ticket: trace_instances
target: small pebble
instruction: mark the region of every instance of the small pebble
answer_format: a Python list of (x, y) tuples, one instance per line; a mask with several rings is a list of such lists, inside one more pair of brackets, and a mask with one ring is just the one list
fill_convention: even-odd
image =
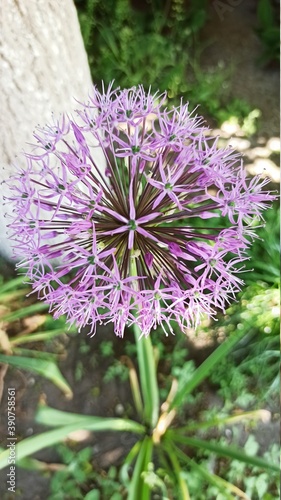
[(124, 411), (124, 407), (123, 405), (119, 403), (119, 404), (116, 405), (115, 410), (115, 414), (119, 416), (122, 416), (123, 415), (125, 410)]
[(280, 138), (276, 137), (271, 137), (267, 142), (267, 148), (272, 152), (280, 152)]

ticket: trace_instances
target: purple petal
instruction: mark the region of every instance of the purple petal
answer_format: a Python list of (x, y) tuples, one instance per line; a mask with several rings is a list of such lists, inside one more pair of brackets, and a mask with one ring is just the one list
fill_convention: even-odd
[(128, 249), (130, 249), (130, 251), (133, 247), (134, 243), (134, 230), (130, 230), (132, 231), (129, 231), (128, 242)]

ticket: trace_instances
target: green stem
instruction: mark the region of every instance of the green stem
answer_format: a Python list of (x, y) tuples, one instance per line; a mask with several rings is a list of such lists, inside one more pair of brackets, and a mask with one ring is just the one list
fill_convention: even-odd
[(153, 348), (150, 337), (144, 337), (140, 338), (141, 332), (138, 326), (135, 323), (134, 330), (136, 343), (140, 382), (144, 405), (144, 418), (146, 423), (150, 425), (151, 430), (156, 426), (159, 416), (159, 393), (157, 381), (157, 376), (156, 365), (154, 357)]
[[(142, 332), (135, 322), (134, 326), (135, 342), (136, 340), (137, 357), (141, 389), (143, 402), (144, 404), (143, 415), (145, 423), (150, 426), (151, 432), (155, 427), (159, 417), (159, 392), (157, 380), (157, 365), (154, 357), (153, 348), (150, 337), (142, 336)], [(135, 257), (131, 256), (130, 267), (131, 276), (137, 276), (137, 271)]]

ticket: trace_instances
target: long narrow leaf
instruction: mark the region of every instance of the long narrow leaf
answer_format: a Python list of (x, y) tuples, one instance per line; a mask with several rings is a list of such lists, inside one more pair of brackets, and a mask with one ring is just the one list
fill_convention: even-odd
[(57, 427), (61, 426), (74, 424), (78, 422), (87, 424), (91, 422), (97, 424), (97, 430), (103, 430), (98, 428), (99, 425), (105, 425), (107, 430), (111, 430), (115, 431), (123, 430), (123, 422), (127, 430), (140, 434), (144, 433), (145, 429), (142, 425), (134, 421), (126, 419), (108, 418), (84, 415), (62, 411), (43, 405), (38, 408), (35, 418), (36, 422), (44, 425)]
[(141, 445), (141, 441), (137, 441), (133, 447), (131, 449), (124, 461), (122, 466), (120, 470), (120, 478), (123, 483), (128, 486), (130, 482), (130, 478), (128, 472), (128, 470), (132, 462), (139, 452)]
[(183, 427), (177, 428), (177, 431), (181, 433), (189, 433), (194, 431), (208, 428), (221, 426), (228, 425), (234, 425), (243, 421), (248, 420), (252, 421), (257, 420), (268, 421), (270, 417), (270, 412), (267, 410), (253, 410), (255, 411), (244, 412), (240, 414), (230, 416), (221, 418), (216, 418), (208, 421), (198, 422), (193, 422)]
[(244, 332), (238, 332), (235, 334), (233, 334), (216, 349), (195, 371), (191, 379), (185, 385), (181, 387), (181, 380), (179, 380), (179, 385), (181, 388), (177, 393), (174, 399), (171, 404), (171, 408), (178, 407), (182, 405), (183, 399), (197, 387), (209, 374), (215, 365), (220, 362), (220, 360), (224, 358), (241, 338)]
[(71, 398), (73, 393), (69, 385), (61, 373), (57, 365), (53, 361), (44, 359), (36, 359), (28, 357), (18, 356), (11, 356), (0, 354), (0, 363), (6, 363), (17, 368), (37, 373), (38, 374), (53, 382), (65, 395), (67, 398)]
[(279, 469), (278, 465), (269, 462), (259, 457), (247, 455), (244, 451), (240, 449), (233, 446), (223, 445), (216, 443), (200, 439), (188, 437), (183, 435), (176, 431), (171, 430), (167, 431), (168, 438), (169, 436), (175, 441), (185, 445), (210, 451), (218, 455), (227, 457), (233, 460), (238, 460), (247, 464), (254, 467), (260, 467), (264, 469), (273, 471), (278, 473)]
[(19, 356), (17, 357), (19, 357), (44, 360), (53, 361), (57, 361), (59, 357), (59, 355), (55, 353), (36, 350), (34, 349), (28, 349), (20, 347), (17, 347), (13, 348), (13, 357)]
[[(144, 472), (148, 471), (148, 467), (152, 459), (153, 445), (153, 443), (152, 438), (148, 438), (146, 447), (146, 451), (143, 464), (143, 472)], [(142, 500), (150, 500), (151, 496), (150, 495), (150, 491), (151, 491), (149, 486), (145, 481), (145, 477), (144, 479), (143, 474), (141, 474), (142, 482), (142, 491), (141, 496)]]
[(113, 35), (112, 30), (105, 28), (101, 29), (99, 29), (99, 31), (106, 44), (107, 44), (111, 51), (115, 57), (117, 61), (119, 58), (119, 54), (118, 45), (117, 47), (116, 41)]
[[(54, 421), (50, 422), (50, 418), (56, 422), (56, 426), (63, 426), (62, 421), (68, 426), (72, 425), (89, 426), (87, 425), (94, 426), (92, 430), (99, 431), (126, 431), (133, 432), (137, 434), (143, 434), (145, 430), (144, 426), (132, 420), (116, 418), (108, 418), (76, 414), (65, 412), (42, 406), (37, 413), (35, 418), (37, 423), (50, 426), (54, 426)], [(78, 428), (84, 428), (83, 426)]]
[(26, 279), (22, 276), (11, 280), (10, 280), (0, 286), (0, 299), (2, 295), (3, 294), (12, 290), (17, 290), (20, 285), (26, 286), (23, 282), (24, 279)]
[(41, 302), (36, 303), (29, 306), (23, 307), (20, 309), (11, 313), (9, 313), (1, 318), (2, 321), (8, 322), (12, 322), (17, 320), (31, 315), (40, 311), (48, 310), (49, 306), (49, 305), (45, 303)]
[[(86, 423), (84, 416), (84, 419), (68, 425), (27, 438), (20, 442), (16, 446), (16, 456), (18, 461), (33, 454), (43, 449), (51, 446), (61, 441), (65, 438), (72, 432), (82, 429), (98, 432), (99, 431), (125, 431), (142, 433), (144, 430), (140, 424), (132, 421), (120, 419), (108, 419), (100, 417), (89, 417), (89, 419)], [(8, 449), (0, 454), (0, 470), (8, 466), (8, 460), (10, 452)]]
[(174, 449), (173, 443), (166, 439), (165, 442), (164, 447), (166, 451), (169, 458), (169, 460), (172, 464), (173, 468), (173, 472), (176, 478), (181, 500), (191, 500), (187, 484), (183, 477), (182, 476), (182, 471), (176, 455)]
[(132, 477), (130, 485), (128, 489), (128, 499), (126, 500), (137, 500), (137, 496), (141, 488), (141, 473), (143, 469), (143, 464), (146, 451), (146, 448), (147, 438), (146, 436), (141, 444), (141, 445), (134, 468)]
[(224, 495), (225, 500), (235, 500), (236, 496), (234, 497), (230, 492), (234, 493), (236, 495), (245, 500), (251, 500), (242, 490), (231, 483), (210, 472), (203, 466), (195, 462), (182, 452), (179, 448), (174, 448), (178, 456), (182, 461), (187, 463), (190, 467), (198, 471), (200, 475), (204, 477), (208, 482), (215, 485)]
[(146, 435), (143, 441), (142, 441), (134, 469), (132, 479), (128, 491), (128, 500), (149, 500), (149, 490), (147, 485), (145, 485), (142, 476), (142, 472), (146, 471), (148, 464), (151, 459), (152, 449), (152, 439)]
[[(46, 470), (46, 466), (47, 466), (51, 465), (36, 459), (28, 457), (22, 459), (17, 461), (16, 466), (22, 468), (32, 470)], [(5, 451), (5, 448), (0, 447), (0, 456), (1, 458), (1, 454)], [(67, 466), (63, 465), (64, 469)]]
[(139, 382), (136, 370), (131, 360), (131, 359), (126, 356), (122, 356), (122, 360), (128, 368), (129, 370), (129, 375), (130, 385), (134, 402), (136, 410), (140, 419), (143, 420), (143, 403), (140, 389)]
[(70, 334), (76, 331), (77, 329), (75, 328), (67, 330), (67, 328), (60, 328), (58, 329), (50, 330), (42, 332), (34, 333), (15, 337), (10, 340), (10, 343), (12, 346), (40, 341), (47, 341), (57, 336), (61, 335), (65, 333)]
[(0, 303), (2, 304), (6, 304), (14, 302), (15, 300), (26, 295), (27, 291), (26, 289), (19, 289), (19, 290), (7, 292), (5, 293), (1, 293), (0, 298)]
[(43, 472), (48, 471), (52, 471), (54, 472), (60, 470), (65, 470), (67, 467), (67, 465), (59, 463), (50, 463), (28, 457), (26, 457), (20, 460), (17, 460), (16, 465), (21, 468), (24, 469), (34, 471), (39, 471)]

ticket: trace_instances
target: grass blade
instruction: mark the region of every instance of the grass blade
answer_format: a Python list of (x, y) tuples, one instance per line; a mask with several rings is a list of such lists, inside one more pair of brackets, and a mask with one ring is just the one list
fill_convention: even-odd
[(142, 421), (143, 415), (143, 403), (140, 389), (139, 382), (136, 370), (130, 358), (126, 356), (122, 356), (121, 361), (128, 367), (129, 371), (129, 375), (130, 385), (134, 402), (135, 407), (139, 417)]
[(132, 462), (139, 452), (141, 445), (141, 441), (137, 441), (130, 451), (126, 457), (120, 470), (120, 478), (123, 483), (128, 487), (129, 487), (131, 480), (128, 471), (130, 466)]
[[(182, 452), (179, 448), (175, 448), (176, 453), (181, 460), (186, 463), (192, 468), (196, 470), (210, 483), (215, 485), (224, 495), (225, 500), (235, 500), (236, 495), (245, 500), (251, 500), (242, 490), (231, 483), (208, 471), (206, 468), (195, 462)], [(232, 492), (235, 496), (230, 493)]]
[(233, 446), (225, 445), (200, 439), (188, 437), (183, 435), (176, 431), (170, 430), (166, 434), (174, 441), (179, 442), (188, 446), (199, 448), (210, 451), (220, 456), (228, 457), (233, 460), (238, 460), (247, 464), (254, 467), (258, 467), (275, 472), (279, 472), (279, 467), (273, 463), (268, 462), (262, 458), (248, 455), (242, 450)]
[(46, 310), (49, 308), (49, 305), (40, 301), (29, 306), (24, 307), (24, 306), (20, 309), (11, 313), (9, 313), (1, 318), (2, 321), (7, 322), (12, 322), (17, 320), (31, 315), (38, 312)]
[[(144, 428), (139, 424), (135, 422), (127, 420), (110, 418), (108, 419), (101, 417), (84, 417), (80, 416), (80, 420), (68, 425), (27, 438), (20, 442), (16, 446), (16, 454), (17, 460), (21, 460), (43, 449), (51, 446), (61, 441), (65, 438), (72, 432), (83, 429), (93, 431), (128, 431), (141, 433), (144, 432)], [(10, 449), (7, 449), (0, 454), (0, 470), (8, 466), (8, 461), (10, 453)]]
[(10, 342), (11, 346), (14, 346), (22, 344), (31, 343), (39, 341), (48, 341), (53, 338), (55, 337), (66, 333), (69, 334), (76, 332), (77, 329), (73, 328), (68, 330), (67, 327), (66, 328), (62, 328), (51, 330), (35, 333), (30, 334), (30, 333), (27, 335), (17, 336), (11, 339), (10, 338)]
[(11, 280), (10, 280), (0, 286), (0, 300), (2, 295), (3, 294), (9, 291), (17, 290), (20, 285), (21, 285), (27, 288), (27, 285), (22, 282), (24, 281), (22, 280), (27, 279), (22, 276), (19, 277)]
[(166, 439), (164, 447), (166, 451), (170, 461), (173, 467), (173, 471), (176, 478), (181, 500), (191, 500), (187, 484), (183, 477), (182, 476), (182, 471), (176, 455), (174, 449), (174, 447), (170, 441)]
[(177, 431), (181, 433), (188, 433), (212, 427), (216, 427), (228, 425), (235, 425), (246, 420), (253, 421), (260, 420), (264, 422), (269, 421), (270, 417), (270, 412), (267, 410), (253, 410), (255, 411), (243, 412), (244, 413), (229, 416), (220, 418), (216, 418), (208, 421), (200, 422), (193, 422), (183, 427), (178, 428)]
[[(170, 408), (178, 407), (182, 405), (183, 399), (197, 387), (209, 374), (215, 365), (222, 359), (227, 355), (234, 346), (241, 338), (244, 333), (242, 332), (238, 332), (233, 334), (216, 349), (195, 371), (192, 377), (177, 393), (171, 404)], [(181, 388), (181, 382), (179, 379), (179, 385)]]
[(108, 418), (76, 414), (59, 410), (43, 405), (38, 408), (35, 419), (37, 423), (49, 426), (55, 426), (55, 427), (74, 424), (78, 422), (87, 424), (92, 422), (97, 425), (97, 430), (102, 430), (103, 425), (105, 425), (105, 430), (114, 430), (112, 431), (127, 430), (133, 432), (142, 434), (145, 430), (144, 426), (134, 421), (126, 419)]
[(153, 446), (151, 437), (145, 436), (144, 440), (142, 441), (134, 469), (132, 479), (128, 491), (128, 496), (127, 500), (150, 500), (150, 494), (148, 485), (145, 484), (142, 477), (142, 473), (147, 470), (149, 462), (151, 461)]

